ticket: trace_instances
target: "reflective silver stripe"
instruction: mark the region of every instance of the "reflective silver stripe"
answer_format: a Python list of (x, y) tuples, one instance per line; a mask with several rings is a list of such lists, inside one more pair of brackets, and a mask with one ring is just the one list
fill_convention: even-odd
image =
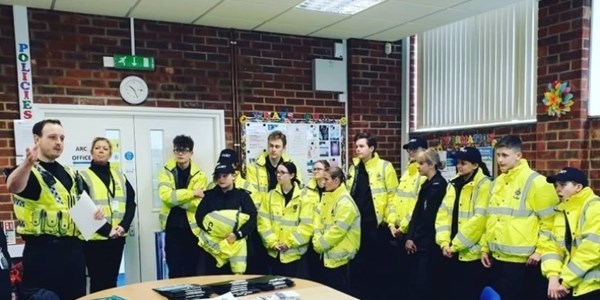
[(241, 187), (245, 190), (249, 190), (251, 186), (250, 182), (249, 184), (248, 181), (244, 181), (243, 187)]
[(174, 205), (179, 205), (179, 202), (178, 202), (176, 190), (173, 190), (171, 193), (171, 203)]
[(269, 220), (270, 216), (268, 213), (262, 211), (258, 211), (258, 215), (259, 217), (268, 218)]
[(192, 223), (191, 222), (190, 227), (192, 230), (197, 229), (199, 228), (198, 223), (197, 225), (194, 221), (194, 223)]
[(298, 243), (298, 244), (303, 245), (307, 243), (306, 239), (296, 231), (295, 230), (292, 234)]
[(444, 210), (450, 215), (452, 215), (452, 211), (450, 207), (446, 206), (446, 204), (444, 203), (442, 203), (439, 209), (443, 209)]
[(217, 251), (220, 251), (220, 247), (219, 247), (218, 243), (215, 243), (209, 239), (208, 239), (207, 235), (208, 234), (203, 231), (201, 231), (199, 237), (208, 247), (213, 249)]
[(233, 256), (229, 258), (230, 263), (242, 263), (246, 262), (247, 256)]
[(446, 225), (441, 225), (443, 226), (436, 227), (436, 231), (438, 232), (445, 231), (450, 231), (450, 226)]
[(561, 262), (562, 262), (563, 258), (563, 257), (558, 254), (552, 253), (548, 253), (550, 254), (545, 254), (541, 256), (541, 261), (544, 262), (551, 260), (557, 260)]
[(268, 191), (268, 187), (263, 187), (257, 186), (256, 189), (261, 192), (267, 193)]
[(231, 227), (232, 229), (235, 225), (235, 220), (229, 219), (216, 211), (208, 214), (207, 216), (209, 216)]
[(312, 223), (312, 219), (310, 218), (300, 218), (300, 224), (310, 224)]
[(319, 242), (323, 249), (327, 249), (331, 248), (331, 247), (324, 238), (322, 235), (319, 239)]
[(337, 260), (348, 259), (353, 259), (356, 254), (356, 252), (351, 252), (342, 251), (338, 252), (327, 252), (324, 254), (325, 258)]
[(471, 212), (459, 211), (459, 218), (468, 219), (471, 217)]
[(262, 236), (266, 238), (270, 236), (270, 235), (274, 235), (274, 232), (270, 229), (267, 230), (261, 233)]
[(477, 213), (475, 206), (478, 198), (479, 191), (481, 187), (485, 183), (490, 181), (490, 178), (486, 176), (481, 179), (475, 187), (475, 188), (471, 196), (471, 207), (470, 209), (468, 218), (470, 219), (473, 215)]
[(296, 248), (292, 248), (288, 249), (285, 253), (287, 255), (292, 254), (296, 254), (300, 255), (305, 254), (308, 248), (306, 245), (304, 245)]
[(503, 207), (489, 207), (487, 211), (488, 214), (504, 215), (511, 216), (524, 217), (528, 217), (532, 215), (534, 211), (527, 210), (523, 211), (516, 209), (509, 208)]
[(567, 263), (567, 268), (572, 272), (578, 277), (582, 279), (585, 274), (585, 271), (576, 265), (573, 261), (569, 261), (568, 265)]
[(387, 193), (387, 191), (383, 188), (374, 188), (376, 189), (371, 189), (371, 192), (373, 196), (378, 195), (376, 194)]
[(467, 248), (471, 248), (471, 247), (476, 244), (464, 236), (461, 232), (459, 232), (456, 234), (456, 238), (462, 242)]
[(537, 172), (533, 172), (533, 173), (529, 175), (526, 181), (521, 194), (520, 201), (521, 199), (520, 207), (520, 211), (522, 212), (527, 211), (526, 204), (526, 200), (534, 180), (537, 177), (541, 175)]
[(478, 244), (476, 244), (472, 246), (468, 249), (471, 251), (481, 251), (481, 246)]
[(489, 248), (492, 252), (496, 251), (507, 254), (516, 255), (527, 256), (533, 254), (535, 250), (535, 246), (511, 246), (498, 244), (496, 243), (488, 242)]
[(340, 227), (345, 231), (347, 231), (350, 227), (350, 225), (342, 221), (338, 221), (340, 220), (336, 221), (335, 220), (335, 224), (339, 227)]
[(124, 216), (124, 214), (120, 212), (113, 212), (112, 214), (112, 218), (117, 219), (122, 219)]
[(158, 188), (162, 187), (165, 186), (163, 187), (173, 188), (173, 185), (171, 183), (167, 182), (161, 182), (158, 184)]
[(79, 172), (79, 173), (87, 184), (88, 188), (92, 198), (94, 198), (96, 194), (94, 187), (93, 183), (92, 185), (92, 180), (87, 170), (86, 170)]
[(538, 216), (542, 218), (548, 216), (553, 215), (555, 212), (554, 207), (550, 207), (536, 212)]
[(588, 272), (584, 275), (584, 281), (593, 280), (595, 280), (600, 279), (600, 270), (596, 269)]
[(484, 215), (486, 214), (486, 209), (480, 208), (475, 208), (474, 210), (475, 214)]
[(593, 198), (585, 204), (581, 211), (582, 211), (579, 221), (579, 228), (581, 229), (583, 228), (586, 221), (586, 213), (589, 207), (592, 203), (596, 201), (600, 201), (600, 197), (595, 197)]
[(162, 214), (159, 214), (159, 222), (161, 223), (166, 222), (167, 218), (167, 216)]
[(284, 226), (291, 227), (293, 227), (297, 226), (297, 221), (288, 220), (284, 220), (280, 217), (279, 216), (280, 221), (279, 222)]
[(415, 193), (402, 191), (398, 189), (396, 193), (396, 195), (398, 195), (400, 197), (411, 198), (413, 198), (417, 195), (413, 194)]
[(583, 234), (581, 238), (583, 240), (592, 241), (590, 242), (600, 243), (600, 235), (594, 234), (595, 233), (591, 233), (587, 234)]
[(552, 237), (552, 233), (550, 231), (546, 230), (540, 229), (539, 234), (542, 236), (546, 236), (544, 237), (550, 238)]

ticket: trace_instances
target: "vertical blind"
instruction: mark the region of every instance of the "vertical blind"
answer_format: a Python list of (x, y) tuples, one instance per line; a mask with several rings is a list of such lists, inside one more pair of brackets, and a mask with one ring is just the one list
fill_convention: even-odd
[(537, 21), (538, 5), (536, 0), (527, 0), (515, 4), (428, 31), (418, 35), (417, 69), (416, 80), (417, 84), (416, 121), (416, 131), (426, 131), (489, 126), (505, 124), (536, 122), (536, 73)]

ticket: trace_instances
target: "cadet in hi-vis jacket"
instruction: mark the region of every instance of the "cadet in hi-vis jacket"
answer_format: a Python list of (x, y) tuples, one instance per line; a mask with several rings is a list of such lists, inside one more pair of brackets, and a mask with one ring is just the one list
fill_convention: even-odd
[(594, 193), (588, 185), (588, 181), (584, 173), (576, 168), (566, 167), (553, 176), (547, 177), (547, 181), (554, 184), (561, 201), (555, 210), (554, 223), (551, 239), (544, 243), (542, 253), (542, 272), (549, 279), (548, 294), (549, 299), (570, 298), (580, 300), (595, 300), (600, 299), (600, 197)]
[(201, 200), (204, 196), (204, 191), (209, 183), (205, 174), (192, 159), (194, 143), (190, 136), (180, 135), (173, 139), (173, 149), (174, 157), (167, 162), (159, 174), (158, 194), (162, 202), (159, 218), (161, 229), (165, 231), (165, 253), (170, 278), (193, 276), (197, 275), (202, 268), (201, 253), (197, 245), (200, 231), (195, 219), (196, 210)]

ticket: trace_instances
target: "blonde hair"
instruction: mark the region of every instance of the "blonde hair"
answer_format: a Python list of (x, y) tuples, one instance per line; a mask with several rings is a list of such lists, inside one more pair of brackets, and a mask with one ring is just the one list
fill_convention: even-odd
[(422, 163), (426, 163), (430, 165), (434, 165), (438, 171), (444, 168), (444, 164), (440, 159), (438, 152), (433, 148), (429, 148), (424, 151), (418, 154), (417, 159), (416, 157), (417, 162)]
[(93, 139), (90, 151), (90, 153), (92, 153), (96, 143), (100, 141), (106, 141), (109, 146), (110, 153), (112, 153), (113, 148), (111, 143), (110, 140), (104, 137), (97, 137)]

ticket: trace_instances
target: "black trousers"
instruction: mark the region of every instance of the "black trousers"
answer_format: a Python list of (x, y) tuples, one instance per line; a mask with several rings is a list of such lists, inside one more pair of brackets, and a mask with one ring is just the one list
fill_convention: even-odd
[(350, 290), (349, 281), (349, 266), (348, 264), (335, 268), (327, 268), (322, 265), (320, 270), (314, 280), (339, 291), (349, 294)]
[(443, 275), (446, 279), (449, 287), (448, 300), (479, 300), (482, 291), (484, 287), (490, 284), (489, 271), (481, 263), (479, 259), (472, 261), (460, 261), (458, 258), (458, 254), (455, 254), (453, 258), (442, 258)]
[(229, 263), (227, 263), (221, 267), (220, 268), (216, 266), (217, 262), (215, 258), (209, 253), (202, 249), (201, 250), (201, 255), (206, 258), (205, 259), (205, 275), (233, 275), (233, 272), (231, 271), (231, 267)]
[(169, 278), (176, 278), (194, 276), (198, 275), (199, 269), (203, 268), (204, 262), (202, 262), (200, 253), (201, 249), (198, 243), (198, 239), (189, 228), (167, 228), (165, 231), (165, 253)]
[(448, 289), (445, 282), (443, 281), (442, 256), (441, 250), (436, 247), (426, 250), (418, 250), (415, 254), (411, 254), (407, 257), (409, 268), (409, 278), (408, 299), (415, 300), (446, 299)]
[(25, 238), (25, 245), (23, 253), (23, 272), (22, 283), (24, 298), (26, 299), (31, 295), (41, 289), (49, 290), (56, 294), (62, 300), (76, 299), (85, 295), (86, 289), (85, 260), (83, 250), (83, 241), (73, 237), (56, 237), (43, 235), (35, 237), (30, 236)]
[(270, 266), (269, 261), (270, 256), (268, 254), (266, 249), (263, 244), (259, 233), (255, 230), (249, 234), (248, 239), (248, 252), (247, 267), (246, 274), (250, 274), (265, 275), (271, 274)]
[(89, 277), (90, 277), (90, 293), (116, 287), (121, 262), (125, 243), (125, 238), (116, 238), (118, 239), (98, 240), (88, 241), (84, 243), (84, 249), (85, 259)]
[(369, 226), (363, 226), (361, 234), (361, 241), (360, 248), (356, 256), (350, 263), (350, 294), (357, 298), (366, 300), (373, 299), (397, 299), (397, 297), (390, 298), (388, 294), (393, 285), (389, 283), (397, 279), (389, 277), (393, 267), (392, 261), (393, 249), (389, 242), (391, 235), (387, 226), (379, 226), (381, 227)]
[(548, 281), (542, 275), (540, 265), (528, 266), (524, 263), (513, 263), (494, 260), (492, 264), (492, 282), (491, 286), (498, 292), (503, 300), (547, 300), (547, 291)]
[(305, 279), (310, 279), (308, 275), (308, 263), (307, 258), (305, 253), (299, 260), (287, 263), (282, 263), (279, 258), (280, 257), (273, 258), (269, 256), (270, 260), (269, 260), (271, 267), (273, 275), (280, 276), (293, 277)]

